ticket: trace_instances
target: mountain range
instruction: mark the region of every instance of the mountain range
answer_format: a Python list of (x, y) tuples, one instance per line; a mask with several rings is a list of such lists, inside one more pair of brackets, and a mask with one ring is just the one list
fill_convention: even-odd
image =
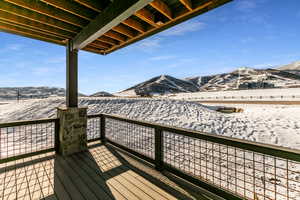
[(120, 92), (116, 93), (117, 96), (133, 96), (137, 95), (141, 96), (158, 95), (174, 93), (186, 92), (209, 91), (217, 91), (232, 90), (247, 89), (270, 88), (289, 88), (300, 87), (300, 62), (298, 61), (287, 65), (281, 66), (275, 69), (257, 69), (246, 67), (239, 68), (229, 73), (217, 74), (217, 75), (189, 77), (180, 79), (167, 75), (163, 75), (152, 78)]

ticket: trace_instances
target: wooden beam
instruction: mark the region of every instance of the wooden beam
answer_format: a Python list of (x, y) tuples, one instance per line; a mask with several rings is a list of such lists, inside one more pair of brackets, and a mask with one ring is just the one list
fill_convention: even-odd
[(153, 0), (114, 0), (104, 11), (99, 13), (99, 15), (84, 28), (74, 39), (74, 48), (81, 49), (86, 46), (90, 43), (95, 40), (108, 31), (132, 15), (138, 10), (142, 8)]
[(96, 16), (98, 12), (95, 12), (95, 11), (88, 8), (84, 7), (77, 3), (73, 1), (67, 0), (39, 0), (41, 1), (52, 6), (70, 13), (85, 19), (87, 20), (91, 20)]
[(29, 30), (22, 27), (19, 27), (15, 25), (8, 23), (2, 20), (0, 20), (0, 30), (6, 32), (19, 35), (30, 38), (44, 41), (61, 45), (64, 45), (65, 43), (62, 39), (55, 36), (52, 36), (35, 31)]
[(135, 17), (136, 16), (149, 24), (155, 27), (156, 27), (160, 26), (156, 24), (154, 20), (155, 16), (148, 10), (145, 8), (143, 8), (141, 9), (135, 13)]
[(193, 10), (192, 5), (192, 4), (191, 0), (178, 0), (190, 11), (192, 11)]
[(136, 36), (138, 34), (136, 34), (131, 30), (124, 25), (122, 24), (120, 24), (116, 26), (111, 29), (126, 36), (130, 38), (132, 38)]
[(75, 36), (75, 34), (53, 27), (47, 25), (34, 21), (29, 20), (25, 18), (14, 15), (13, 14), (1, 11), (0, 12), (0, 19), (4, 20), (5, 21), (12, 22), (12, 23), (27, 27), (28, 27), (32, 30), (39, 30), (42, 32), (47, 32), (56, 35), (66, 38), (71, 38)]
[(63, 30), (75, 33), (78, 33), (80, 30), (80, 28), (76, 26), (64, 22), (41, 14), (15, 5), (2, 1), (0, 1), (0, 10), (3, 11), (13, 14), (17, 16), (23, 17), (27, 19), (31, 20), (48, 25)]
[(64, 11), (48, 5), (42, 2), (34, 0), (5, 0), (5, 1), (13, 4), (39, 13), (65, 22), (79, 27), (83, 27), (88, 24), (88, 21), (82, 18), (69, 13)]
[(91, 43), (89, 44), (93, 44), (104, 49), (110, 48), (112, 46), (110, 45), (105, 43), (97, 40), (96, 40)]
[(111, 45), (118, 45), (119, 43), (119, 41), (113, 39), (104, 35), (100, 37), (96, 40), (104, 42)]
[(140, 33), (144, 33), (146, 30), (144, 26), (138, 21), (131, 18), (127, 18), (129, 19), (124, 20), (122, 23), (140, 32)]
[(103, 1), (97, 0), (73, 0), (76, 2), (80, 4), (85, 6), (86, 7), (91, 9), (97, 12), (99, 12), (103, 10), (108, 4), (109, 3), (103, 3)]
[(154, 0), (154, 1), (150, 3), (150, 5), (165, 16), (170, 20), (174, 19), (172, 17), (172, 13), (168, 5), (162, 1), (160, 0)]
[(127, 40), (126, 37), (116, 32), (112, 31), (109, 31), (104, 34), (104, 35), (111, 38), (116, 40), (120, 42), (123, 42)]
[(103, 54), (104, 56), (105, 52), (106, 51), (102, 50), (98, 49), (100, 48), (96, 48), (90, 45), (87, 46), (82, 49), (83, 50), (98, 54)]

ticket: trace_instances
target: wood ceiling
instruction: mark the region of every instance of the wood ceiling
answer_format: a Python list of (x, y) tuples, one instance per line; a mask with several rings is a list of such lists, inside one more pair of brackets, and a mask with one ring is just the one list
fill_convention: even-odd
[[(112, 4), (111, 0), (0, 0), (0, 30), (6, 32), (62, 45), (66, 45), (68, 39), (73, 39), (92, 21), (103, 11)], [(118, 24), (81, 49), (88, 51), (101, 54), (107, 54), (154, 34), (159, 32), (193, 17), (208, 11), (224, 4), (232, 0), (153, 0), (149, 4)]]

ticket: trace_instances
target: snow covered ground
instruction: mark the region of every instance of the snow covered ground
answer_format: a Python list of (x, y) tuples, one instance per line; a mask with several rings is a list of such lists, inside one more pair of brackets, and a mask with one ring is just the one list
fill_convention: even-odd
[(199, 100), (229, 100), (227, 101), (234, 100), (254, 100), (252, 101), (262, 100), (283, 101), (281, 100), (288, 101), (299, 101), (300, 99), (300, 88), (280, 88), (276, 89), (264, 89), (242, 90), (223, 91), (209, 92), (203, 92), (183, 93), (173, 94), (161, 96), (162, 98), (166, 98), (182, 100), (196, 101)]
[[(225, 114), (216, 112), (214, 106), (210, 105), (202, 105), (198, 103), (177, 100), (165, 99), (140, 99), (100, 98), (80, 98), (80, 106), (88, 106), (88, 113), (91, 114), (103, 113), (120, 115), (125, 117), (185, 128), (221, 135), (282, 146), (293, 148), (300, 149), (300, 106), (294, 105), (239, 105), (235, 106), (245, 109), (243, 113)], [(64, 105), (64, 98), (50, 98), (43, 100), (28, 100), (17, 103), (15, 101), (4, 104), (0, 104), (0, 122), (35, 119), (52, 117), (56, 117), (56, 107)]]

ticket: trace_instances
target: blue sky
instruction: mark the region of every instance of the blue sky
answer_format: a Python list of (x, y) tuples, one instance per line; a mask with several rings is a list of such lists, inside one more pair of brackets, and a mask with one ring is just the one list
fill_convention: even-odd
[[(180, 78), (191, 76), (206, 75), (231, 71), (238, 67), (245, 66), (260, 68), (290, 63), (300, 59), (300, 0), (235, 0), (234, 2), (197, 17), (166, 31), (108, 55), (103, 56), (82, 51), (79, 54), (79, 89), (81, 93), (89, 94), (99, 91), (115, 92), (126, 88), (157, 75), (168, 74)], [(0, 87), (27, 86), (48, 86), (65, 87), (65, 48), (55, 45), (0, 32)]]

